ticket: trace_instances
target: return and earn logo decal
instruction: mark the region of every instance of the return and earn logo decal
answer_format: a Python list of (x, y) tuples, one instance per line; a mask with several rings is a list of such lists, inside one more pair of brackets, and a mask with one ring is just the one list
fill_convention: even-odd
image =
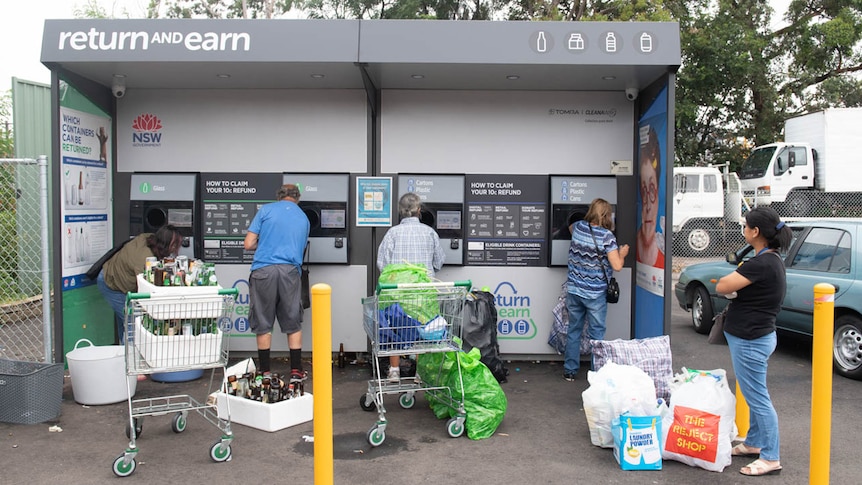
[(493, 292), (498, 316), (497, 328), (499, 339), (518, 340), (529, 340), (535, 337), (537, 333), (537, 327), (531, 317), (531, 301), (529, 295), (519, 295), (518, 291), (513, 284), (507, 281), (499, 283)]

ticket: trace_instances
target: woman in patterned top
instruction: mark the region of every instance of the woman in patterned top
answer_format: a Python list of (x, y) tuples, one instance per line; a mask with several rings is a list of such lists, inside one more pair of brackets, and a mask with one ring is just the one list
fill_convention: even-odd
[(575, 223), (572, 228), (572, 238), (569, 252), (566, 306), (568, 313), (568, 325), (563, 378), (568, 381), (574, 381), (580, 365), (580, 349), (581, 335), (586, 321), (589, 338), (597, 340), (603, 339), (605, 331), (605, 320), (607, 312), (606, 290), (613, 271), (621, 271), (629, 249), (628, 245), (619, 246), (613, 233), (612, 208), (606, 200), (599, 198), (593, 200), (584, 219)]

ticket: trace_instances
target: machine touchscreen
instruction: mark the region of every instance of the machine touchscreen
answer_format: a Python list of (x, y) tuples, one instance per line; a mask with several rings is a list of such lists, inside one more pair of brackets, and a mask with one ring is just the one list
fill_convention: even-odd
[(320, 209), (320, 227), (330, 229), (341, 229), (345, 228), (345, 210), (335, 209)]
[(448, 211), (438, 210), (436, 220), (438, 230), (461, 230), (461, 211)]

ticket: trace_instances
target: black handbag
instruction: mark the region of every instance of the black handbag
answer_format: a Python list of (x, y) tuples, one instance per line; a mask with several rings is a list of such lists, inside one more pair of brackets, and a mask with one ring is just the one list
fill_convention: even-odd
[(114, 247), (104, 254), (89, 268), (85, 274), (88, 279), (95, 281), (102, 269), (103, 265), (125, 246), (131, 239), (127, 239)]
[[(603, 261), (601, 254), (599, 258), (602, 269), (602, 273), (603, 277), (607, 283), (606, 294), (607, 303), (618, 303), (620, 296), (620, 289), (616, 279), (612, 276), (608, 281)], [(588, 223), (588, 226), (596, 248), (598, 253), (600, 251), (592, 229), (592, 225)]]
[(304, 252), (302, 265), (301, 266), (301, 296), (303, 309), (307, 309), (311, 307), (310, 287), (309, 278), (309, 269), (307, 260), (308, 258), (308, 245), (306, 245)]
[(723, 327), (724, 321), (726, 317), (726, 314), (730, 305), (727, 305), (721, 312), (714, 316), (713, 323), (708, 336), (708, 344), (723, 345), (727, 344), (726, 338), (724, 334)]

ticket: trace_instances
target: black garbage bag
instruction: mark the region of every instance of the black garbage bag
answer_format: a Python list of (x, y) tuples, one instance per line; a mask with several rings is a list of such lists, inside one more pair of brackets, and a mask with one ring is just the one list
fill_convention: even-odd
[(505, 366), (501, 358), (497, 336), (497, 320), (498, 316), (492, 293), (484, 291), (472, 291), (465, 300), (462, 315), (462, 325), (463, 351), (468, 352), (474, 347), (479, 349), (481, 356), (481, 362), (485, 364), (499, 383), (506, 382), (509, 371)]

